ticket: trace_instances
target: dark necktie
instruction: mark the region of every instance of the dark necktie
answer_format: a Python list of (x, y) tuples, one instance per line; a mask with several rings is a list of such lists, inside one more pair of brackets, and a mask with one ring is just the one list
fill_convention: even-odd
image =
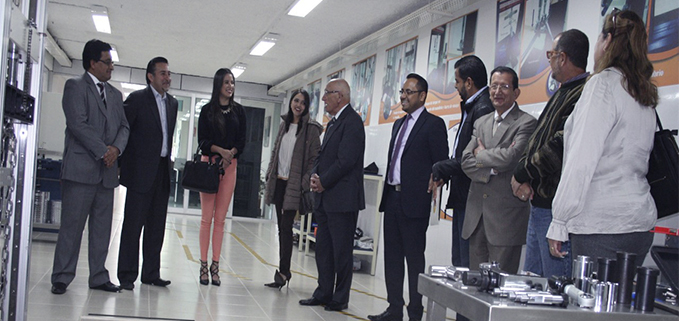
[(327, 141), (328, 135), (330, 129), (334, 124), (336, 120), (335, 116), (334, 118), (333, 116), (329, 122), (328, 122), (325, 133), (323, 141), (323, 145)]
[(105, 96), (104, 89), (104, 84), (100, 82), (96, 84), (99, 87), (100, 95), (105, 107), (107, 107)]
[(402, 125), (396, 142), (394, 146), (394, 151), (392, 156), (390, 165), (389, 169), (388, 178), (389, 182), (394, 182), (394, 170), (398, 156), (400, 152), (404, 137), (407, 130), (408, 123), (411, 116), (407, 115), (404, 120)]

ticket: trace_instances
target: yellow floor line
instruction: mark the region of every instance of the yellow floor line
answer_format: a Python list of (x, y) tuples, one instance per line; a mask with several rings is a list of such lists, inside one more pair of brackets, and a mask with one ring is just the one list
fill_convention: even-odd
[[(274, 267), (278, 267), (278, 266), (268, 262), (263, 258), (249, 246), (238, 236), (230, 232), (225, 232), (229, 234), (248, 251), (252, 255), (263, 264)], [(383, 297), (364, 291), (353, 288), (350, 290), (367, 296), (386, 301), (387, 299)], [(188, 260), (193, 262), (200, 263), (200, 262), (194, 259), (187, 245), (183, 245), (186, 255)], [(359, 320), (369, 320), (355, 315), (348, 312), (342, 311), (335, 311), (349, 317)], [(315, 276), (305, 273), (297, 271), (291, 270), (291, 273), (293, 273), (313, 279), (318, 279)], [(236, 274), (231, 272), (220, 269), (220, 271), (238, 278), (249, 280), (249, 278), (242, 276)], [(180, 231), (176, 230), (177, 234), (180, 239), (184, 239)], [(448, 317), (445, 319), (454, 321), (457, 319)], [(426, 309), (424, 311), (426, 314)]]

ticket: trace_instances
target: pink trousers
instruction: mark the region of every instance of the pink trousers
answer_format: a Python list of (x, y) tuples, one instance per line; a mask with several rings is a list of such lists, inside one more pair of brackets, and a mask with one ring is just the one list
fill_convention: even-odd
[[(200, 245), (200, 258), (203, 262), (207, 261), (208, 250), (210, 242), (210, 230), (214, 220), (214, 227), (212, 231), (212, 261), (219, 261), (224, 233), (224, 226), (227, 212), (235, 189), (236, 177), (237, 159), (233, 159), (232, 164), (226, 169), (224, 174), (220, 178), (220, 184), (217, 194), (200, 193), (201, 207), (201, 222), (199, 235)], [(207, 161), (207, 156), (203, 156), (202, 160)]]

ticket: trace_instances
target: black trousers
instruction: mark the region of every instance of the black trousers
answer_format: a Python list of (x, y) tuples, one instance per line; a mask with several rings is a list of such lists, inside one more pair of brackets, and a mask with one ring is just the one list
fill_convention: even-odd
[(121, 235), (117, 273), (120, 283), (134, 283), (139, 273), (139, 247), (141, 231), (144, 230), (143, 247), (143, 260), (141, 276), (141, 282), (152, 282), (160, 277), (160, 253), (163, 245), (170, 187), (167, 158), (159, 158), (159, 166), (152, 186), (148, 192), (141, 193), (128, 188), (127, 192), (123, 225)]
[(318, 223), (316, 239), (317, 243), (315, 252), (318, 275), (318, 286), (312, 296), (326, 304), (332, 301), (342, 304), (348, 303), (353, 274), (353, 238), (357, 223), (358, 211), (352, 212), (326, 212), (321, 206), (313, 211)]
[(275, 206), (278, 224), (279, 240), (279, 266), (280, 272), (290, 279), (291, 274), (290, 270), (290, 266), (293, 244), (293, 240), (292, 225), (297, 211), (293, 210), (283, 210), (283, 204), (285, 192), (287, 185), (287, 180), (277, 179), (275, 187), (273, 202)]
[(408, 264), (408, 282), (409, 300), (407, 308), (409, 318), (418, 320), (422, 318), (423, 311), (422, 296), (417, 290), (419, 273), (424, 273), (425, 265), (426, 233), (430, 218), (411, 218), (406, 216), (402, 209), (401, 202), (406, 202), (408, 197), (388, 186), (386, 190), (386, 203), (384, 219), (384, 245), (385, 277), (389, 306), (388, 310), (397, 315), (402, 315), (404, 302), (403, 294), (405, 270), (404, 261)]

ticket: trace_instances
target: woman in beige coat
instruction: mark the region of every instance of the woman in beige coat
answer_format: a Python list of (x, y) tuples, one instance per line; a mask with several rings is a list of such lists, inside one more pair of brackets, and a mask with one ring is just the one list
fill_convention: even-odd
[(274, 204), (278, 221), (280, 252), (279, 270), (275, 271), (273, 283), (264, 284), (267, 286), (280, 288), (287, 284), (291, 278), (290, 267), (292, 248), (292, 225), (296, 212), (300, 209), (301, 191), (309, 189), (310, 175), (314, 162), (320, 150), (320, 135), (323, 127), (317, 122), (310, 119), (309, 114), (310, 96), (305, 90), (299, 89), (292, 93), (289, 105), (290, 110), (287, 114), (283, 115), (266, 176), (265, 203)]

